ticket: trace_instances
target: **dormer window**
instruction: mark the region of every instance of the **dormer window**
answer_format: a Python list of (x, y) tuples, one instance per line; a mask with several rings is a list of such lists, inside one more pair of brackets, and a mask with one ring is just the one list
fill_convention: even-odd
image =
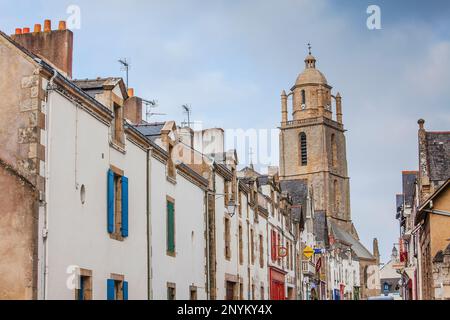
[(114, 144), (115, 143), (122, 147), (124, 146), (124, 135), (123, 114), (123, 108), (119, 105), (115, 103), (114, 102), (113, 107), (114, 114), (112, 136)]
[(173, 146), (170, 142), (168, 145), (168, 151), (167, 170), (167, 176), (172, 179), (176, 179), (176, 170), (175, 165), (173, 159)]

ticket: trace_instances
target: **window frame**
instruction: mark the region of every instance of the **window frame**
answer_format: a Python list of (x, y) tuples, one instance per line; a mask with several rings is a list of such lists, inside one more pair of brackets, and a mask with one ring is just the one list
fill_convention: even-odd
[[(175, 199), (169, 196), (166, 196), (166, 255), (173, 257), (177, 256), (176, 255), (176, 216)], [(169, 204), (171, 204), (173, 209), (172, 216), (173, 226), (172, 235), (173, 239), (170, 239), (170, 234), (169, 230), (170, 226), (170, 219)], [(170, 240), (172, 240), (173, 249), (171, 246)]]
[(300, 132), (299, 135), (299, 160), (300, 166), (307, 166), (308, 164), (308, 155), (307, 140), (307, 136), (305, 132)]

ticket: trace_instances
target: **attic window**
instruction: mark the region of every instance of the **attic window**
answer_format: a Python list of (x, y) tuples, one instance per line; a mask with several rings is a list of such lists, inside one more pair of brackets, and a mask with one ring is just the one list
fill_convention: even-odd
[(123, 108), (119, 105), (114, 103), (113, 108), (114, 113), (113, 126), (113, 142), (117, 144), (122, 147), (124, 147), (124, 136), (123, 115)]

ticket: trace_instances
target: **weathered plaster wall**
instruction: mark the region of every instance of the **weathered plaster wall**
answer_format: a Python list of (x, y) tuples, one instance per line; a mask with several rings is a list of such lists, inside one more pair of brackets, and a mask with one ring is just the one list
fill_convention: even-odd
[[(0, 262), (0, 298), (23, 299), (29, 299), (37, 297), (37, 238), (38, 192), (32, 190), (44, 191), (44, 181), (40, 174), (40, 169), (45, 157), (45, 150), (41, 143), (41, 133), (45, 126), (45, 117), (41, 110), (43, 93), (39, 71), (34, 63), (22, 52), (4, 38), (0, 36), (0, 93), (2, 97), (0, 103), (0, 161), (12, 170), (0, 169), (0, 205), (3, 211), (0, 224), (2, 240), (0, 244), (1, 257)], [(25, 185), (18, 176), (21, 176), (30, 183)]]
[(35, 299), (37, 287), (36, 267), (37, 249), (35, 245), (35, 239), (37, 236), (37, 220), (36, 193), (33, 186), (21, 179), (13, 172), (7, 169), (0, 162), (0, 202), (2, 210), (0, 217), (0, 234), (1, 238), (0, 253), (0, 300), (7, 299)]

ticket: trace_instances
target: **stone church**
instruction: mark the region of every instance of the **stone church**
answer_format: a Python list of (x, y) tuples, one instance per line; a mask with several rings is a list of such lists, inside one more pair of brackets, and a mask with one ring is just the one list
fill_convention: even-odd
[(316, 67), (316, 60), (310, 51), (305, 60), (305, 68), (299, 75), (289, 93), (283, 90), (281, 94), (281, 107), (282, 119), (280, 128), (280, 178), (289, 189), (295, 189), (296, 184), (307, 184), (313, 195), (314, 200), (315, 212), (326, 215), (326, 224), (325, 228), (331, 244), (335, 241), (349, 243), (360, 260), (361, 298), (371, 295), (379, 295), (379, 289), (373, 289), (370, 283), (378, 270), (379, 256), (377, 242), (374, 240), (374, 253), (369, 252), (361, 243), (351, 217), (350, 200), (350, 190), (346, 154), (346, 141), (343, 121), (342, 100), (340, 93), (332, 94), (332, 87), (327, 81), (326, 77)]

